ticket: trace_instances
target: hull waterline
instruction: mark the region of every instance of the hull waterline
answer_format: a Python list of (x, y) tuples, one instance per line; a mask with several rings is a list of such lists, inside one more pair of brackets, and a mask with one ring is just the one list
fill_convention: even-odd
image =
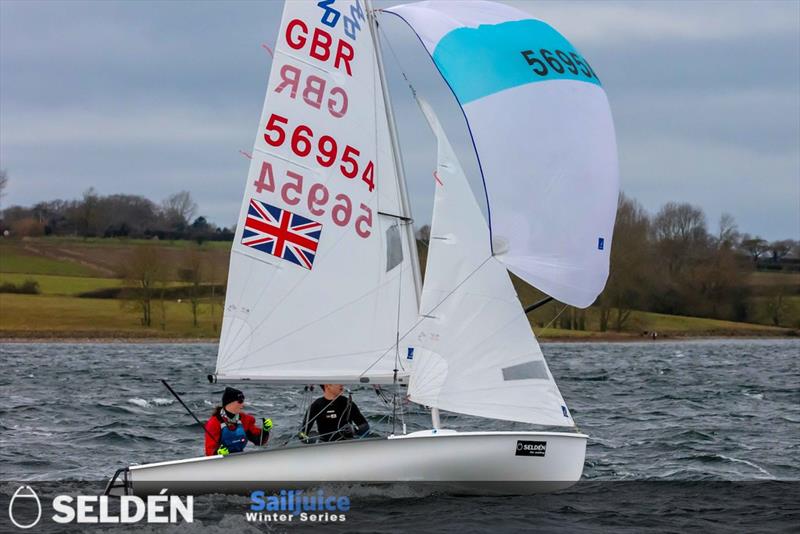
[(458, 432), (446, 430), (430, 430), (380, 439), (362, 439), (332, 443), (294, 446), (272, 449), (262, 449), (226, 456), (205, 457), (133, 466), (118, 473), (120, 480), (108, 484), (113, 493), (154, 494), (166, 488), (172, 493), (246, 493), (255, 489), (272, 490), (318, 486), (324, 484), (410, 485), (430, 486), (445, 492), (479, 494), (525, 494), (553, 491), (569, 487), (579, 480), (583, 469), (587, 436), (582, 434), (549, 432)]

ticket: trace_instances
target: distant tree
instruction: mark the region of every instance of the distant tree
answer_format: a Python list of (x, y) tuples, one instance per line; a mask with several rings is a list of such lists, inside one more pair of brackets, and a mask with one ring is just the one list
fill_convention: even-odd
[(773, 262), (778, 263), (792, 251), (794, 245), (794, 241), (788, 239), (786, 240), (773, 241), (768, 246), (769, 253)]
[(141, 324), (149, 328), (152, 324), (152, 302), (157, 296), (157, 290), (161, 293), (163, 303), (163, 288), (167, 279), (167, 266), (160, 250), (154, 245), (136, 246), (132, 248), (124, 264), (120, 266), (120, 274), (129, 290), (122, 296), (141, 312)]
[(12, 235), (18, 237), (35, 237), (44, 235), (45, 226), (43, 222), (39, 221), (36, 217), (29, 216), (10, 222), (10, 230)]
[(92, 186), (84, 192), (82, 202), (78, 207), (79, 218), (78, 221), (80, 234), (85, 237), (93, 237), (98, 234), (99, 204), (99, 196), (94, 188)]
[(102, 216), (101, 226), (104, 230), (104, 235), (109, 237), (124, 236), (134, 236), (141, 237), (146, 235), (147, 230), (151, 228), (154, 224), (158, 225), (158, 207), (150, 200), (142, 196), (117, 194), (100, 198)]
[(210, 237), (213, 236), (213, 229), (204, 216), (199, 216), (191, 223), (190, 230), (191, 238), (195, 240), (200, 245)]
[(8, 184), (8, 175), (6, 170), (0, 168), (0, 201), (5, 195), (5, 190)]
[(749, 295), (749, 287), (747, 283), (747, 273), (743, 272), (735, 250), (735, 224), (731, 216), (721, 218), (719, 233), (715, 240), (707, 247), (705, 256), (694, 268), (692, 279), (688, 281), (688, 286), (692, 292), (702, 297), (695, 304), (692, 310), (694, 314), (737, 320), (746, 320), (747, 310), (746, 300)]
[(197, 205), (193, 200), (189, 191), (181, 191), (170, 196), (162, 202), (163, 213), (167, 223), (171, 228), (178, 229), (183, 229), (187, 227), (190, 221), (195, 215), (198, 209)]
[(788, 298), (792, 288), (785, 284), (780, 284), (771, 288), (768, 296), (766, 300), (766, 310), (769, 318), (774, 326), (781, 326), (789, 306)]
[(727, 213), (723, 213), (720, 218), (718, 226), (717, 242), (719, 247), (723, 247), (728, 249), (732, 249), (738, 245), (740, 237), (737, 225), (733, 216)]
[(191, 307), (194, 327), (198, 327), (198, 320), (200, 299), (202, 286), (204, 279), (206, 259), (202, 251), (198, 248), (193, 248), (184, 253), (179, 271), (179, 276), (180, 280), (189, 284), (188, 290), (188, 294)]
[(697, 254), (706, 245), (708, 237), (705, 216), (700, 208), (684, 203), (669, 202), (660, 209), (653, 221), (652, 228), (655, 244), (660, 257), (665, 261), (669, 274), (674, 276), (682, 271), (697, 259)]
[[(618, 202), (617, 214), (611, 248), (610, 273), (606, 286), (598, 301), (600, 312), (600, 329), (606, 332), (613, 317), (613, 329), (622, 332), (630, 318), (632, 310), (644, 304), (651, 285), (650, 279), (651, 273), (650, 260), (652, 256), (648, 239), (650, 228), (650, 219), (644, 209), (634, 200), (621, 193)], [(571, 316), (570, 325), (576, 320)]]
[(204, 266), (204, 279), (210, 286), (210, 313), (212, 321), (213, 332), (217, 332), (219, 327), (218, 319), (222, 319), (217, 316), (216, 305), (217, 294), (216, 291), (218, 286), (224, 284), (227, 277), (227, 272), (223, 264), (213, 261), (207, 261)]
[(748, 234), (743, 234), (740, 244), (741, 250), (745, 251), (752, 258), (754, 265), (757, 265), (759, 258), (769, 251), (769, 246), (766, 240), (758, 236), (752, 237)]

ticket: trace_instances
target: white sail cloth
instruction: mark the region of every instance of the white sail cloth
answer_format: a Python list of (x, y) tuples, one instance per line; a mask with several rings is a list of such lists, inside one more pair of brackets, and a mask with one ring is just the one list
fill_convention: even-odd
[(412, 349), (413, 367), (409, 387), (409, 397), (412, 401), (446, 410), (478, 416), (546, 425), (570, 426), (574, 424), (546, 363), (513, 287), (506, 267), (490, 253), (488, 228), (462, 169), (436, 117), (425, 103), (420, 103), (438, 140), (437, 182), (430, 242), (422, 297), (420, 322), (405, 340)]
[[(219, 380), (261, 380), (273, 382), (353, 382), (392, 383), (395, 365), (397, 330), (407, 331), (417, 318), (418, 304), (414, 285), (412, 256), (399, 215), (403, 217), (373, 41), (362, 2), (341, 0), (331, 6), (308, 2), (286, 2), (232, 252), (216, 374)], [(367, 168), (372, 163), (374, 188), (370, 187)]]
[(606, 95), (594, 70), (572, 45), (552, 27), (515, 8), (494, 2), (449, 0), (439, 2), (427, 1), (397, 6), (384, 10), (401, 17), (415, 31), (463, 108), (481, 167), (488, 205), (493, 253), (515, 274), (560, 301), (579, 307), (590, 306), (604, 287), (608, 274), (610, 250), (618, 193), (618, 167), (614, 127)]

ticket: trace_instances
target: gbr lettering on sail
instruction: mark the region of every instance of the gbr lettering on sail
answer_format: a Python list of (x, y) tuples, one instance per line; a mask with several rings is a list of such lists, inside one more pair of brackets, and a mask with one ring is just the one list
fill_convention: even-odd
[(373, 233), (373, 224), (377, 216), (376, 195), (376, 148), (374, 95), (380, 88), (374, 66), (375, 59), (363, 0), (325, 0), (318, 2), (286, 2), (280, 29), (249, 175), (240, 225), (247, 221), (248, 197), (279, 209), (276, 213), (290, 212), (321, 225), (320, 243), (330, 236), (346, 232), (359, 239), (368, 239)]

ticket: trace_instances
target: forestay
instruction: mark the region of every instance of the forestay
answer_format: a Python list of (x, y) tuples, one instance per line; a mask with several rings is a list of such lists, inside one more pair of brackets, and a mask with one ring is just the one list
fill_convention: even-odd
[(483, 174), (494, 255), (517, 275), (562, 302), (581, 307), (589, 306), (603, 289), (608, 275), (609, 259), (618, 192), (618, 164), (614, 129), (607, 98), (595, 71), (573, 45), (549, 25), (515, 8), (493, 2), (451, 0), (444, 2), (422, 2), (394, 7), (386, 10), (403, 18), (419, 37), (463, 109)]
[(438, 140), (437, 182), (425, 279), (422, 296), (420, 322), (405, 340), (414, 347), (409, 352), (414, 364), (409, 387), (409, 396), (412, 401), (450, 411), (485, 417), (547, 425), (570, 426), (574, 424), (546, 363), (513, 287), (505, 266), (492, 255), (489, 245), (489, 230), (456, 156), (433, 112), (424, 102), (420, 104)]
[(418, 306), (412, 273), (411, 257), (401, 220), (402, 212), (372, 38), (363, 2), (340, 0), (334, 3), (286, 2), (232, 251), (216, 374), (218, 379), (248, 379), (281, 382), (393, 382), (397, 330), (407, 331), (416, 319)]

